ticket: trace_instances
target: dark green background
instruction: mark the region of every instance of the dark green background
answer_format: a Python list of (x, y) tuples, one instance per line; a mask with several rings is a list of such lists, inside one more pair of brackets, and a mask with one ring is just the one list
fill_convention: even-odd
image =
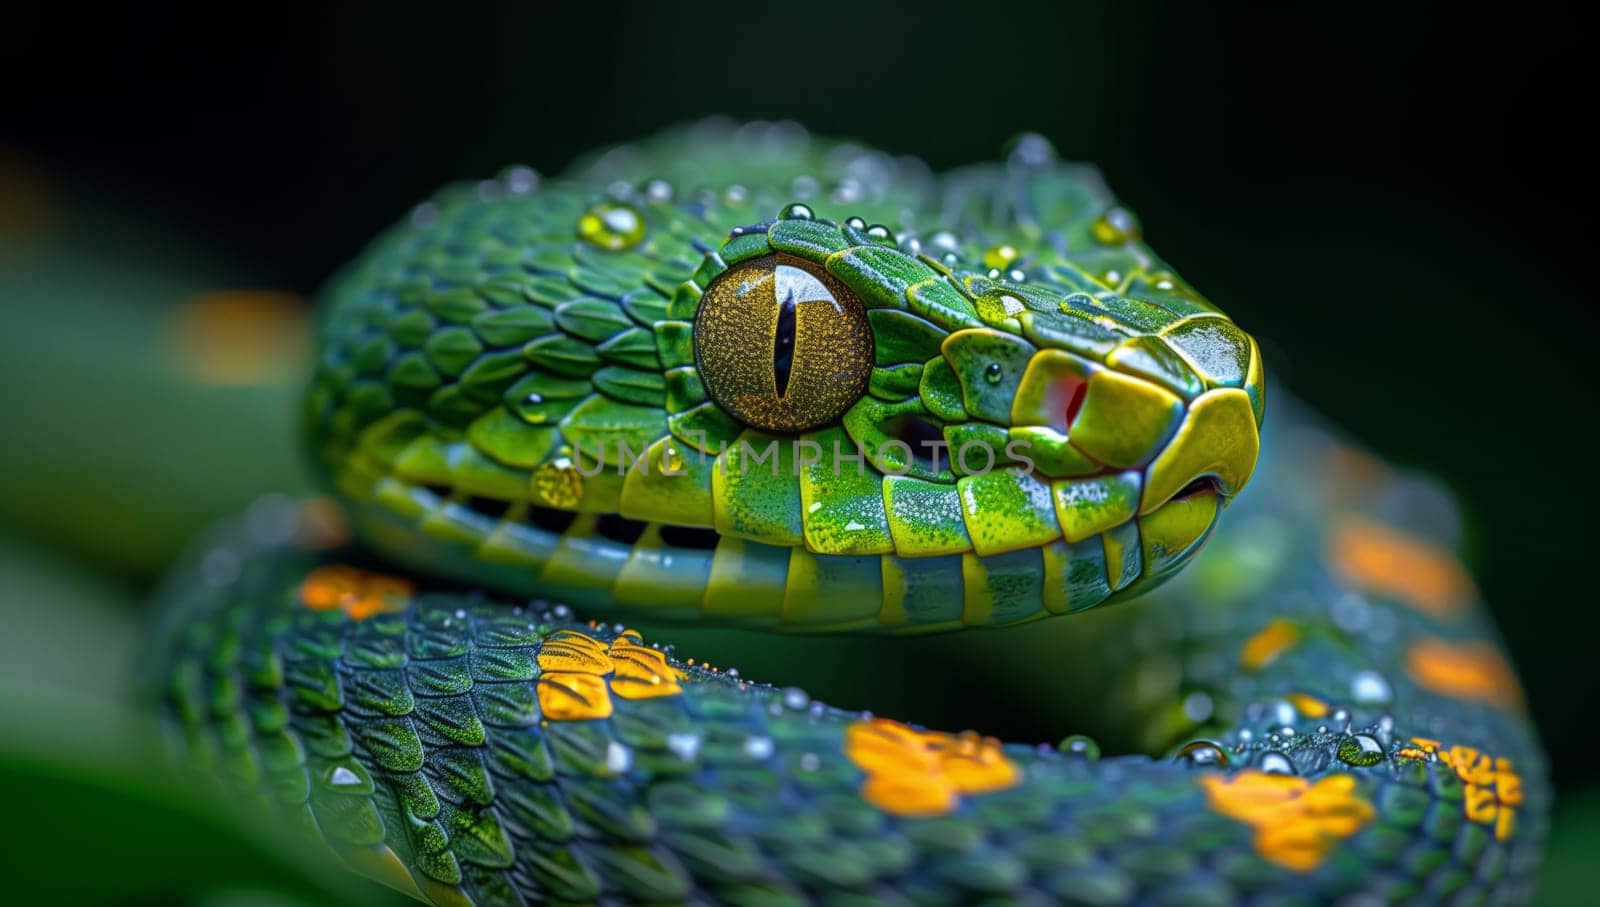
[[(709, 113), (798, 119), (817, 132), (847, 135), (944, 166), (995, 156), (1016, 131), (1042, 131), (1068, 156), (1098, 162), (1163, 256), (1265, 342), (1274, 374), (1388, 459), (1434, 472), (1455, 489), (1471, 517), (1470, 555), (1525, 681), (1559, 783), (1573, 790), (1597, 777), (1590, 750), (1596, 584), (1591, 574), (1597, 502), (1592, 451), (1593, 206), (1587, 196), (1593, 88), (1585, 83), (1583, 34), (1574, 18), (1524, 4), (1497, 12), (1319, 5), (1301, 12), (1220, 12), (1197, 5), (984, 3), (965, 6), (770, 3), (735, 6), (591, 3), (564, 9), (517, 7), (460, 15), (386, 5), (305, 12), (26, 12), (8, 24), (8, 98), (0, 142), (49, 175), (72, 208), (110, 211), (149, 241), (182, 248), (229, 284), (310, 292), (375, 231), (445, 179), (486, 176), (515, 160), (552, 173), (585, 149)], [(136, 589), (151, 578), (123, 566), (119, 582)], [(77, 237), (90, 252), (103, 237)]]

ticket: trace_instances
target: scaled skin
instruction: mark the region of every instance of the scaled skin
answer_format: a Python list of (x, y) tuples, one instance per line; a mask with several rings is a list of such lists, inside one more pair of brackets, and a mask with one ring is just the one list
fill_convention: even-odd
[[(694, 131), (636, 149), (619, 189), (604, 157), (592, 169), (534, 185), (529, 177), (447, 189), (378, 241), (332, 285), (308, 417), (319, 461), (354, 507), (357, 531), (374, 548), (431, 571), (521, 594), (547, 595), (633, 619), (715, 621), (798, 632), (910, 633), (1019, 623), (1129, 598), (1177, 572), (1209, 533), (1221, 501), (1241, 491), (1255, 466), (1265, 390), (1256, 343), (1152, 254), (1092, 168), (1058, 163), (1037, 138), (1024, 141), (1009, 161), (933, 178), (918, 166), (865, 150), (795, 138), (756, 148)], [(772, 346), (782, 302), (769, 283), (800, 292), (780, 396)], [(832, 188), (827, 196), (793, 202), (808, 178)], [(943, 442), (949, 455), (917, 459), (928, 437)]]
[[(1058, 257), (1104, 281), (1119, 336), (1140, 345), (1162, 329), (1145, 330), (1129, 293), (1145, 273), (1151, 285), (1183, 286), (1137, 242), (1137, 222), (1112, 205), (1092, 171), (1056, 164), (1038, 142), (1024, 141), (1008, 163), (935, 182), (914, 162), (849, 151), (777, 127), (705, 128), (609, 154), (574, 172), (585, 188), (558, 189), (527, 235), (462, 228), (436, 257), (407, 244), (408, 231), (485, 223), (443, 197), (332, 289), (334, 308), (310, 415), (335, 487), (365, 542), (410, 568), (316, 534), (216, 537), (246, 564), (239, 580), (208, 587), (195, 568), (179, 576), (155, 659), (171, 721), (196, 759), (241, 793), (306, 826), (346, 861), (402, 891), (435, 902), (773, 900), (775, 903), (850, 896), (938, 903), (1005, 895), (1023, 901), (1226, 902), (1341, 898), (1526, 900), (1548, 810), (1544, 765), (1470, 578), (1451, 555), (1454, 512), (1418, 481), (1395, 473), (1324, 431), (1299, 405), (1275, 393), (1260, 471), (1198, 561), (1172, 583), (1134, 604), (1005, 637), (1012, 648), (994, 669), (1018, 680), (1045, 709), (1066, 694), (1094, 705), (1093, 726), (1154, 756), (1102, 757), (1083, 737), (1059, 745), (1008, 744), (816, 705), (800, 690), (776, 690), (653, 648), (659, 639), (588, 620), (651, 616), (718, 617), (788, 629), (922, 630), (1023, 620), (1049, 612), (1052, 581), (1069, 594), (1075, 546), (1096, 544), (1102, 594), (1140, 591), (1178, 570), (1212, 530), (1219, 491), (1237, 492), (1253, 466), (1262, 380), (1252, 344), (1210, 314), (1174, 361), (1174, 422), (1190, 427), (1153, 435), (1095, 434), (1085, 443), (1141, 486), (1166, 451), (1180, 464), (1141, 514), (1058, 545), (1022, 509), (974, 495), (954, 522), (890, 522), (872, 572), (806, 571), (821, 527), (785, 505), (806, 486), (744, 498), (737, 487), (707, 501), (663, 495), (659, 522), (729, 528), (717, 507), (740, 500), (798, 535), (798, 545), (721, 534), (723, 566), (782, 562), (750, 576), (722, 614), (711, 574), (695, 574), (690, 558), (653, 576), (649, 595), (620, 603), (619, 579), (656, 526), (629, 543), (605, 538), (596, 502), (626, 501), (572, 472), (524, 431), (531, 406), (561, 427), (565, 443), (585, 432), (579, 409), (605, 409), (613, 429), (659, 425), (616, 418), (618, 398), (656, 385), (607, 368), (643, 373), (652, 348), (663, 374), (660, 403), (674, 411), (671, 357), (683, 329), (653, 329), (637, 345), (617, 339), (644, 321), (679, 321), (682, 280), (704, 289), (773, 229), (733, 234), (808, 194), (813, 214), (776, 223), (818, 224), (861, 211), (860, 247), (879, 219), (927, 251), (941, 227), (959, 231), (958, 252), (1026, 290), (1060, 279)], [(1024, 426), (1026, 382), (1003, 376), (1005, 419), (976, 383), (958, 406), (918, 381), (915, 405), (952, 423)], [(658, 208), (691, 204), (714, 172), (717, 186), (697, 220), (715, 220), (698, 265), (680, 248), (703, 228), (679, 225)], [(427, 573), (590, 602), (584, 610), (463, 591)], [(1003, 324), (1014, 312), (971, 299), (985, 350), (1027, 334)], [(1137, 388), (1124, 406), (1084, 404), (1107, 425), (1144, 424), (1154, 395)], [(512, 296), (476, 278), (502, 255), (536, 279)], [(502, 181), (460, 191), (493, 199), (556, 189), (511, 170)], [(966, 553), (905, 558), (912, 537), (965, 535)], [(1056, 532), (1094, 520), (1085, 501), (1051, 493)], [(1166, 522), (1187, 539), (1150, 557), (1165, 507), (1206, 517)], [(634, 298), (680, 255), (705, 273), (678, 281)], [(920, 564), (953, 557), (953, 586), (916, 586)], [(614, 271), (659, 240), (667, 262), (653, 262), (629, 282)], [(623, 321), (602, 306), (563, 307), (587, 296), (620, 296)], [(1194, 401), (1225, 390), (1246, 400), (1208, 412)], [(558, 539), (507, 540), (508, 526), (529, 526)], [(435, 279), (388, 289), (397, 268)], [(590, 511), (559, 526), (539, 508)], [(978, 552), (987, 516), (1002, 550)], [(917, 347), (887, 328), (877, 348)], [(1166, 504), (1196, 476), (1212, 477), (1198, 492)], [(828, 574), (832, 596), (796, 584)], [(1051, 470), (1070, 474), (1074, 451), (1062, 449)], [(923, 362), (963, 362), (945, 344)], [(893, 481), (875, 481), (886, 514)], [(471, 283), (471, 293), (440, 292), (440, 283)]]

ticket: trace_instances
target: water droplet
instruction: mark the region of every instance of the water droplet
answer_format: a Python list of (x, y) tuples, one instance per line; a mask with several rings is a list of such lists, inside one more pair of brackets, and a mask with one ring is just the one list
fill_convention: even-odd
[(806, 753), (801, 756), (800, 763), (800, 768), (805, 771), (810, 772), (817, 771), (820, 767), (820, 758), (814, 753)]
[(864, 230), (867, 225), (864, 219), (858, 216), (852, 216), (845, 219), (844, 226), (857, 230)]
[(960, 243), (957, 237), (951, 232), (947, 230), (939, 230), (928, 237), (927, 244), (930, 249), (938, 252), (953, 253), (960, 252)]
[(1106, 245), (1119, 245), (1138, 239), (1141, 234), (1141, 228), (1137, 220), (1131, 212), (1119, 205), (1106, 210), (1093, 224), (1091, 230), (1095, 240)]
[(663, 448), (662, 457), (662, 469), (667, 474), (682, 474), (685, 470), (685, 463), (682, 455), (675, 445), (669, 444)]
[(749, 200), (749, 192), (747, 188), (741, 185), (735, 184), (726, 188), (723, 195), (725, 203), (731, 206), (736, 207), (741, 206)]
[(1010, 244), (1002, 244), (990, 248), (983, 256), (983, 262), (986, 267), (996, 271), (1007, 269), (1020, 257), (1020, 251)]
[(810, 703), (810, 697), (804, 690), (797, 687), (787, 687), (782, 692), (784, 706), (790, 709), (797, 710), (806, 708)]
[(797, 202), (789, 205), (783, 211), (780, 216), (784, 219), (799, 220), (810, 220), (814, 218), (814, 213), (809, 206)]
[(1049, 140), (1036, 133), (1026, 133), (1018, 137), (1007, 160), (1014, 165), (1031, 169), (1046, 167), (1055, 161), (1057, 152)]
[(673, 198), (674, 190), (671, 184), (661, 179), (652, 179), (645, 185), (644, 194), (647, 200), (654, 203), (664, 203), (669, 201)]
[(774, 744), (772, 738), (765, 736), (754, 736), (746, 739), (743, 748), (744, 752), (748, 757), (759, 760), (768, 758), (774, 753)]
[(994, 323), (1018, 316), (1027, 310), (1024, 302), (1017, 295), (996, 291), (991, 291), (978, 295), (974, 301), (974, 306), (980, 318), (989, 323)]
[(1297, 721), (1299, 716), (1295, 707), (1288, 700), (1278, 699), (1270, 701), (1267, 705), (1267, 717), (1273, 727), (1281, 731), (1286, 729), (1291, 730)]
[(1210, 719), (1213, 713), (1214, 707), (1211, 697), (1203, 692), (1198, 691), (1190, 693), (1183, 701), (1182, 708), (1184, 716), (1190, 721), (1196, 723), (1204, 722)]
[(552, 507), (569, 510), (576, 508), (583, 495), (583, 476), (568, 458), (563, 457), (541, 464), (534, 472), (531, 479), (532, 490), (540, 502)]
[(1373, 732), (1380, 742), (1386, 745), (1392, 742), (1394, 727), (1394, 718), (1390, 715), (1382, 715), (1373, 727)]
[(700, 743), (700, 738), (694, 734), (686, 733), (675, 733), (667, 735), (666, 742), (669, 750), (680, 758), (686, 761), (692, 761), (697, 754)]
[(1342, 739), (1336, 752), (1339, 760), (1347, 764), (1359, 767), (1372, 766), (1382, 761), (1385, 756), (1384, 748), (1375, 737), (1365, 734), (1359, 734)]
[(991, 384), (997, 384), (1003, 379), (1003, 369), (999, 363), (990, 363), (985, 369), (984, 376), (986, 381)]
[(524, 401), (526, 405), (538, 405), (544, 402), (542, 395), (536, 392), (530, 392), (527, 396)]
[(843, 204), (854, 204), (862, 199), (862, 187), (859, 181), (852, 178), (847, 178), (842, 180), (836, 185), (831, 194), (831, 199), (835, 202)]
[(344, 766), (336, 766), (332, 771), (329, 777), (329, 784), (334, 787), (362, 787), (364, 783), (360, 776), (349, 768)]
[(1262, 754), (1259, 759), (1257, 765), (1261, 771), (1271, 774), (1298, 774), (1291, 760), (1281, 752), (1269, 751)]
[(646, 223), (641, 213), (630, 205), (617, 202), (601, 202), (591, 207), (580, 217), (577, 227), (578, 238), (598, 248), (610, 251), (626, 250), (638, 244), (645, 237)]
[(556, 604), (552, 610), (552, 614), (555, 619), (564, 621), (572, 619), (573, 614), (572, 609), (567, 604)]
[(1060, 752), (1089, 760), (1099, 760), (1101, 753), (1100, 747), (1093, 739), (1085, 735), (1070, 735), (1062, 740), (1057, 747)]
[(1193, 741), (1181, 747), (1175, 755), (1173, 761), (1193, 767), (1205, 767), (1226, 768), (1229, 763), (1229, 758), (1221, 746), (1211, 741), (1202, 739)]
[(888, 227), (881, 224), (875, 224), (867, 227), (865, 232), (868, 237), (876, 241), (883, 242), (892, 242), (892, 234)]
[(505, 171), (502, 178), (508, 193), (512, 195), (522, 195), (530, 193), (537, 188), (540, 178), (538, 173), (531, 168), (524, 166), (514, 166)]
[(203, 580), (207, 585), (218, 588), (230, 585), (239, 577), (241, 570), (241, 562), (237, 553), (225, 548), (216, 548), (207, 552), (202, 559), (201, 570)]
[(1356, 672), (1352, 677), (1350, 683), (1351, 696), (1355, 702), (1365, 705), (1380, 705), (1388, 703), (1392, 696), (1392, 691), (1388, 682), (1382, 675), (1375, 671), (1368, 669)]
[(819, 187), (818, 180), (808, 175), (802, 175), (794, 178), (791, 184), (791, 189), (795, 196), (803, 199), (816, 197)]
[(605, 765), (608, 770), (618, 774), (627, 772), (631, 766), (632, 758), (632, 751), (626, 746), (616, 741), (612, 741), (607, 744), (605, 759)]

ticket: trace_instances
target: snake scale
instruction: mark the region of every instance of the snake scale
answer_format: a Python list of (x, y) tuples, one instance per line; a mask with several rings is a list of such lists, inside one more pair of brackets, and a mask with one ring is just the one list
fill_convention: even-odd
[[(284, 818), (349, 866), (431, 904), (597, 903), (1511, 903), (1530, 898), (1550, 797), (1541, 753), (1471, 577), (1452, 555), (1458, 518), (1434, 485), (1382, 465), (1275, 388), (1270, 413), (1258, 345), (1155, 256), (1093, 168), (1061, 162), (1041, 137), (1020, 138), (1003, 161), (935, 175), (917, 160), (815, 138), (790, 124), (704, 124), (601, 152), (551, 180), (524, 168), (441, 191), (385, 234), (328, 285), (305, 420), (315, 461), (340, 509), (315, 501), (211, 535), (168, 585), (151, 653), (154, 695), (185, 758), (230, 795)], [(661, 644), (693, 623), (778, 630), (816, 662), (836, 634), (903, 634), (1027, 624), (959, 636), (973, 654), (957, 671), (881, 672), (871, 684), (949, 689), (950, 675), (988, 672), (1013, 685), (994, 710), (1074, 708), (1102, 739), (1139, 754), (1113, 756), (1087, 737), (1017, 745), (826, 706), (794, 687), (772, 687)]]

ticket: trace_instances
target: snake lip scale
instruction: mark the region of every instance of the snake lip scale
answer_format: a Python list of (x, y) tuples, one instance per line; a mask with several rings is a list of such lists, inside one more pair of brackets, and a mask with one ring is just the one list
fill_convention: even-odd
[[(1258, 343), (1161, 260), (1092, 167), (1062, 162), (1040, 136), (1021, 137), (1003, 160), (936, 175), (920, 162), (776, 124), (706, 122), (598, 153), (553, 179), (516, 166), (494, 179), (446, 187), (379, 238), (327, 285), (303, 423), (328, 499), (258, 504), (276, 513), (209, 534), (168, 584), (149, 656), (151, 695), (187, 762), (357, 870), (427, 903), (1508, 903), (1530, 897), (1551, 794), (1513, 671), (1452, 548), (1454, 514), (1405, 507), (1432, 488), (1343, 440), (1282, 389), (1268, 391)], [(817, 635), (961, 635), (961, 651), (877, 641), (897, 662), (841, 658), (826, 668), (862, 694), (978, 685), (1002, 707), (1092, 725), (1127, 755), (1107, 756), (1089, 737), (1020, 745), (825, 706), (797, 688), (772, 688), (661, 645), (696, 625), (772, 631), (729, 638), (745, 667), (819, 658)], [(197, 564), (219, 548), (242, 565), (237, 576), (209, 580)]]

